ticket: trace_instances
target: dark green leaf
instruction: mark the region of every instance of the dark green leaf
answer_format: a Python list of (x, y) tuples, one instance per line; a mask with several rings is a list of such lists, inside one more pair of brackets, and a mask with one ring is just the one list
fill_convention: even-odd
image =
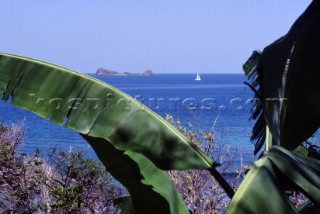
[[(133, 203), (134, 209), (137, 213), (157, 213), (161, 214), (166, 213), (189, 213), (184, 203), (179, 194), (176, 190), (173, 184), (166, 174), (166, 173), (156, 167), (152, 162), (142, 155), (137, 153), (127, 151), (124, 152), (117, 149), (104, 139), (100, 138), (94, 138), (82, 135), (90, 144), (94, 149), (100, 159), (106, 167), (109, 172), (128, 189)], [(130, 203), (126, 206), (126, 212), (131, 213)]]
[(264, 107), (264, 115), (273, 137), (273, 144), (281, 145), (291, 150), (295, 149), (299, 145), (310, 137), (320, 126), (320, 92), (320, 74), (319, 70), (320, 66), (320, 27), (320, 0), (314, 0), (303, 14), (296, 21), (287, 34), (270, 45), (263, 50), (262, 57), (259, 69), (259, 78)]

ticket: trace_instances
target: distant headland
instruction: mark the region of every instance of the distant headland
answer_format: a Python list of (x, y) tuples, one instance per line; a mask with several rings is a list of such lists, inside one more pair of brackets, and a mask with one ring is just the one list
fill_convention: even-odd
[(96, 75), (105, 75), (122, 76), (152, 76), (156, 74), (151, 70), (148, 70), (144, 72), (140, 73), (123, 72), (114, 71), (112, 70), (108, 70), (103, 68), (99, 68), (96, 72)]

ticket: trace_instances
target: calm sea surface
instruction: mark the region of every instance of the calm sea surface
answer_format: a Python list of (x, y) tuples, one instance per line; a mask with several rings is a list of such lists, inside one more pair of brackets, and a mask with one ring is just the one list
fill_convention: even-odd
[[(164, 117), (168, 114), (172, 115), (175, 119), (179, 119), (183, 125), (187, 126), (189, 122), (193, 124), (192, 129), (196, 131), (202, 129), (210, 131), (214, 128), (215, 140), (224, 143), (229, 144), (241, 154), (246, 163), (256, 159), (253, 155), (253, 146), (249, 141), (251, 130), (254, 123), (249, 121), (251, 104), (249, 99), (253, 97), (253, 94), (249, 88), (242, 83), (246, 80), (244, 75), (240, 74), (201, 74), (202, 81), (195, 81), (196, 74), (159, 74), (157, 75), (148, 77), (142, 76), (92, 76), (118, 88), (135, 98), (159, 114)], [(94, 155), (87, 143), (75, 131), (56, 125), (33, 114), (23, 110), (13, 107), (8, 103), (0, 102), (1, 113), (0, 116), (0, 122), (7, 124), (15, 124), (23, 122), (25, 133), (25, 143), (22, 149), (28, 153), (32, 153), (37, 147), (44, 153), (48, 152), (52, 147), (67, 149), (70, 147), (81, 150), (86, 150), (89, 154)]]

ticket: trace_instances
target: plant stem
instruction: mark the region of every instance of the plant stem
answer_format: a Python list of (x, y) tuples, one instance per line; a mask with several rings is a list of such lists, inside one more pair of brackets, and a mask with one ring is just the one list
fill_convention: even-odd
[(224, 190), (230, 199), (232, 199), (235, 193), (234, 192), (232, 188), (231, 187), (218, 171), (214, 168), (210, 168), (209, 171), (211, 174)]

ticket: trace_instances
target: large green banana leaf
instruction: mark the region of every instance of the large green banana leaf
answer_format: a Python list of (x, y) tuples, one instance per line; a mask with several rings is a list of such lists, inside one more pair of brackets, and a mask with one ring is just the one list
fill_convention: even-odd
[(149, 109), (122, 92), (102, 82), (88, 76), (48, 63), (28, 58), (7, 54), (0, 54), (0, 93), (3, 100), (11, 100), (12, 104), (19, 107), (35, 113), (53, 122), (76, 130), (91, 144), (100, 159), (115, 178), (119, 180), (128, 190), (131, 196), (133, 209), (125, 209), (139, 213), (189, 213), (181, 198), (165, 173), (157, 168), (168, 169), (207, 169), (214, 170), (213, 167), (217, 165), (200, 150), (191, 144), (173, 127)]
[(314, 0), (307, 9), (297, 20), (286, 35), (282, 37), (264, 49), (261, 56), (256, 52), (245, 65), (244, 69), (250, 78), (258, 74), (254, 81), (259, 83), (257, 90), (258, 97), (261, 98), (264, 113), (260, 114), (262, 108), (258, 105), (254, 116), (264, 115), (257, 122), (253, 135), (253, 140), (256, 140), (256, 152), (262, 147), (266, 122), (273, 136), (273, 144), (280, 145), (288, 149), (293, 150), (312, 135), (320, 126), (320, 55), (320, 0)]
[(269, 151), (266, 156), (254, 163), (235, 195), (226, 213), (259, 213), (266, 214), (277, 213), (282, 214), (291, 213), (298, 213), (298, 211), (292, 204), (285, 193), (286, 190), (298, 190), (304, 193), (309, 198), (312, 203), (312, 207), (317, 208), (313, 210), (319, 211), (320, 203), (320, 181), (319, 177), (320, 173), (320, 161), (315, 159), (304, 156), (297, 153), (291, 152), (279, 146), (273, 146)]
[(58, 124), (63, 124), (67, 127), (75, 130), (82, 134), (94, 137), (105, 139), (119, 149), (131, 151), (143, 154), (153, 162), (158, 167), (162, 169), (209, 169), (215, 165), (211, 159), (200, 150), (187, 141), (185, 137), (163, 119), (143, 105), (124, 93), (105, 83), (85, 75), (48, 63), (28, 58), (7, 54), (0, 54), (0, 94), (5, 101), (12, 97), (12, 104), (37, 114)]

